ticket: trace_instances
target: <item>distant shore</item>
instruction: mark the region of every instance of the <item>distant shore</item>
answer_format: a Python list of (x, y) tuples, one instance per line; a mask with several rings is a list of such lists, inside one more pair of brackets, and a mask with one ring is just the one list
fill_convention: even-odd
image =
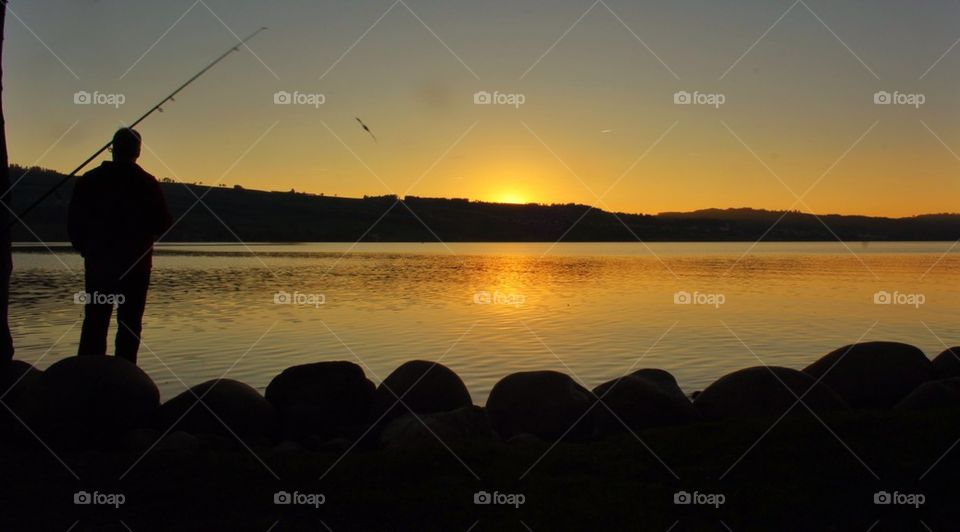
[[(541, 244), (556, 246), (564, 244), (582, 245), (630, 244), (641, 246), (642, 243), (635, 241), (617, 241), (565, 242), (556, 243), (545, 241), (501, 241), (497, 242), (477, 241), (449, 242), (450, 243), (413, 241), (379, 242), (291, 242), (273, 241), (251, 242), (224, 241), (210, 242), (196, 241), (174, 242), (158, 242), (155, 247), (155, 254), (164, 255), (191, 254), (195, 252), (172, 249), (179, 247), (195, 248), (222, 247), (256, 248), (274, 246), (340, 245), (345, 246), (379, 244), (387, 246), (395, 244), (400, 245), (434, 245), (438, 246), (463, 244), (467, 245), (504, 244), (508, 245)], [(872, 244), (944, 244), (945, 250), (956, 241), (941, 240), (854, 241), (847, 242), (829, 241), (783, 241), (765, 240), (759, 243), (751, 241), (657, 241), (647, 243), (653, 245), (675, 244), (680, 245), (713, 244), (728, 245), (742, 244), (746, 247), (765, 244), (811, 244), (862, 245), (868, 247)], [(51, 242), (21, 241), (12, 243), (12, 251), (16, 253), (77, 253), (69, 242)], [(840, 246), (838, 253), (849, 254), (849, 249)]]
[[(707, 209), (683, 213), (638, 214), (609, 212), (583, 204), (511, 204), (482, 202), (459, 198), (376, 196), (345, 198), (294, 192), (274, 192), (163, 181), (161, 185), (177, 224), (164, 240), (182, 242), (359, 242), (637, 242), (711, 242), (766, 241), (789, 242), (818, 241), (955, 241), (960, 239), (960, 214), (928, 214), (899, 218), (778, 211), (747, 208)], [(72, 191), (72, 180), (58, 194), (55, 200), (42, 203), (25, 221), (30, 228), (15, 226), (12, 239), (19, 241), (66, 242), (66, 208)], [(46, 169), (32, 169), (17, 187), (12, 209), (18, 212), (65, 176)], [(27, 170), (13, 166), (12, 177), (17, 180)]]

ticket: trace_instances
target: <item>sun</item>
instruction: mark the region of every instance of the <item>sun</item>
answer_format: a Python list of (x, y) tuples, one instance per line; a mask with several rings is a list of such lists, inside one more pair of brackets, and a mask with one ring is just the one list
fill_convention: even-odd
[(499, 194), (496, 198), (497, 203), (524, 204), (528, 202), (528, 201), (524, 195), (518, 192), (514, 191), (508, 191)]

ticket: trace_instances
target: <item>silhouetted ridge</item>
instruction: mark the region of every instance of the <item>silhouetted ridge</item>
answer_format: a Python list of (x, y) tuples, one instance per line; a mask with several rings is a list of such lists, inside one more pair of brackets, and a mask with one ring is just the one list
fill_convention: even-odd
[[(834, 241), (838, 238), (849, 241), (952, 241), (960, 239), (960, 214), (930, 214), (899, 218), (828, 214), (817, 216), (796, 211), (774, 211), (745, 208), (700, 210), (688, 213), (666, 212), (655, 215), (612, 213), (578, 204), (506, 204), (454, 199), (388, 195), (349, 198), (294, 192), (248, 190), (239, 186), (183, 184), (163, 179), (161, 185), (177, 224), (163, 240), (185, 242), (248, 241), (252, 242), (367, 241), (371, 242), (500, 241), (625, 241), (758, 241)], [(14, 231), (14, 241), (66, 241), (66, 209), (73, 186), (70, 182), (25, 219), (30, 230), (19, 225)], [(16, 211), (25, 206), (63, 176), (55, 171), (33, 168), (12, 192)], [(17, 182), (27, 169), (15, 166), (11, 168), (13, 181)]]

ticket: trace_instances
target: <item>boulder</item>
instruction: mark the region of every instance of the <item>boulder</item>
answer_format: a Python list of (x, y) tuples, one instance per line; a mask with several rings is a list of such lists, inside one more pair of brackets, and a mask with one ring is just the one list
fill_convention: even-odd
[(287, 440), (283, 440), (278, 444), (273, 447), (273, 451), (279, 453), (294, 453), (303, 451), (305, 449), (303, 445), (296, 441)]
[[(381, 419), (383, 427), (388, 422), (407, 413), (411, 410), (418, 414), (450, 411), (473, 405), (470, 395), (461, 378), (450, 369), (438, 363), (418, 360), (404, 363), (385, 378), (376, 391), (373, 420)], [(402, 405), (398, 398), (402, 399)]]
[(73, 356), (56, 362), (43, 372), (35, 384), (25, 391), (20, 399), (29, 425), (51, 438), (79, 447), (101, 444), (133, 429), (147, 427), (151, 424), (159, 406), (159, 391), (155, 384), (143, 370), (125, 359), (109, 356)]
[(824, 356), (806, 368), (805, 372), (817, 378), (822, 378), (822, 382), (835, 391), (854, 409), (884, 409), (891, 408), (920, 385), (932, 379), (933, 368), (931, 363), (920, 349), (907, 344), (892, 342), (867, 342), (843, 347)]
[(343, 435), (368, 423), (375, 390), (373, 382), (366, 378), (361, 367), (351, 362), (337, 361), (306, 364), (287, 368), (273, 379), (266, 388), (265, 397), (278, 411), (281, 421), (283, 435), (288, 438), (300, 440), (313, 435), (325, 438)]
[[(809, 375), (794, 369), (779, 367), (757, 366), (736, 371), (722, 377), (703, 390), (696, 398), (693, 404), (704, 418), (710, 420), (723, 420), (749, 418), (778, 418), (790, 410), (791, 414), (808, 412), (803, 403), (819, 416), (824, 412), (847, 409), (846, 403), (832, 390)], [(802, 398), (803, 404), (797, 403), (797, 398)]]
[(960, 408), (960, 376), (949, 379), (933, 381), (922, 384), (896, 405), (895, 409), (909, 411), (923, 410), (954, 409)]
[(122, 437), (120, 441), (120, 448), (131, 451), (143, 453), (156, 444), (161, 437), (160, 431), (152, 428), (139, 428), (127, 432)]
[(473, 442), (492, 441), (495, 436), (483, 408), (473, 405), (455, 410), (415, 416), (409, 413), (395, 419), (385, 426), (380, 435), (380, 443), (383, 447), (412, 449), (435, 446), (447, 446)]
[(555, 441), (561, 438), (572, 440), (586, 439), (592, 432), (592, 423), (587, 417), (595, 401), (595, 396), (567, 375), (554, 371), (532, 371), (515, 373), (501, 379), (491, 390), (486, 405), (487, 414), (494, 429), (502, 438), (507, 439), (522, 433), (528, 433), (545, 440)]
[(683, 395), (676, 378), (672, 374), (665, 370), (649, 368), (645, 368), (632, 372), (630, 376), (643, 378), (659, 385), (665, 390), (675, 391)]
[(649, 428), (687, 424), (696, 421), (698, 415), (690, 400), (685, 396), (670, 373), (659, 370), (642, 370), (626, 376), (611, 380), (596, 387), (592, 392), (602, 404), (596, 406), (592, 413), (596, 436), (603, 436), (631, 431), (635, 432)]
[(191, 454), (197, 452), (200, 447), (200, 440), (195, 436), (183, 431), (173, 431), (168, 434), (159, 440), (153, 450), (161, 452)]
[(13, 360), (4, 368), (0, 372), (0, 400), (3, 404), (0, 408), (0, 432), (16, 431), (18, 433), (25, 431), (15, 417), (24, 417), (21, 408), (21, 399), (25, 393), (39, 382), (42, 372), (26, 362), (18, 360)]
[(934, 358), (932, 362), (935, 379), (947, 379), (955, 377), (960, 377), (960, 347), (952, 347), (947, 349)]
[[(233, 451), (239, 450), (242, 446), (232, 435), (224, 436), (217, 434), (203, 433), (193, 434), (197, 437), (201, 450), (210, 452)], [(254, 444), (261, 443), (267, 444), (262, 441), (253, 441)]]
[(13, 360), (2, 370), (0, 370), (0, 398), (6, 405), (15, 410), (21, 396), (30, 388), (37, 384), (41, 377), (42, 371), (36, 369), (30, 364), (20, 360)]
[(344, 437), (325, 440), (317, 436), (311, 436), (304, 440), (303, 445), (307, 450), (326, 453), (343, 454), (357, 447), (356, 442)]
[(506, 440), (506, 444), (510, 446), (525, 448), (534, 447), (541, 447), (547, 445), (543, 440), (529, 433), (519, 433)]
[(212, 435), (231, 439), (238, 437), (248, 444), (261, 444), (273, 438), (278, 422), (278, 418), (275, 408), (260, 395), (255, 389), (243, 383), (228, 379), (219, 379), (205, 382), (195, 386), (171, 399), (160, 407), (158, 415), (159, 428), (164, 431), (172, 428), (184, 431), (194, 435)]

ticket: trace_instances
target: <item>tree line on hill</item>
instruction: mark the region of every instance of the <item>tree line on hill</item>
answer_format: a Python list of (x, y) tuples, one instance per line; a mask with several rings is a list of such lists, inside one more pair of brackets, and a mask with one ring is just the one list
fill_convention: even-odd
[[(837, 241), (952, 241), (960, 239), (960, 214), (934, 214), (900, 218), (891, 218), (848, 215), (814, 215), (796, 211), (773, 211), (753, 209), (710, 209), (684, 213), (671, 212), (654, 215), (609, 212), (579, 204), (506, 204), (439, 198), (380, 196), (345, 198), (294, 192), (274, 192), (160, 180), (176, 224), (163, 240), (173, 242), (340, 242), (367, 241), (371, 242), (558, 241), (582, 242), (593, 241)], [(66, 242), (66, 213), (74, 181), (70, 182), (35, 210), (13, 230), (13, 241)], [(11, 166), (13, 210), (18, 212), (64, 176), (52, 170)]]

